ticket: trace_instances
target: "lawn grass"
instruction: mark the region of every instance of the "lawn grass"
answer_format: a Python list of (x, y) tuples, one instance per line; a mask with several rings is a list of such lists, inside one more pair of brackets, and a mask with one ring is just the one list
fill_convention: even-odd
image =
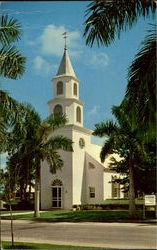
[[(34, 214), (16, 215), (13, 216), (15, 220), (18, 219), (29, 219), (46, 222), (106, 222), (127, 221), (128, 219), (128, 211), (123, 210), (123, 211), (104, 210), (100, 211), (93, 210), (77, 211), (58, 210), (54, 211), (50, 211), (40, 213), (40, 218), (34, 218)], [(138, 211), (138, 219), (142, 219), (142, 211)], [(9, 215), (2, 218), (5, 219), (9, 219)]]
[[(12, 214), (17, 213), (22, 213), (29, 212), (33, 212), (33, 210), (12, 210)], [(0, 212), (2, 215), (5, 214), (10, 214), (10, 211), (6, 210), (2, 210), (4, 211), (0, 211)]]
[(14, 247), (11, 246), (11, 242), (3, 241), (2, 244), (3, 244), (3, 248), (6, 249), (49, 249), (62, 250), (60, 249), (67, 250), (78, 250), (76, 249), (81, 250), (81, 249), (84, 250), (99, 250), (104, 249), (108, 250), (112, 248), (105, 248), (93, 247), (89, 247), (73, 246), (57, 245), (50, 244), (36, 243), (31, 243), (15, 242), (15, 243)]

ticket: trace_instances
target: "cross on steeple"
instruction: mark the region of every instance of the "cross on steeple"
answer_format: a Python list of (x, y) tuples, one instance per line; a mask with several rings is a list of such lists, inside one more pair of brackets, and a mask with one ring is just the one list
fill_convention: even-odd
[(65, 51), (67, 49), (66, 40), (68, 36), (67, 37), (67, 32), (65, 32), (62, 34), (64, 39), (65, 39)]

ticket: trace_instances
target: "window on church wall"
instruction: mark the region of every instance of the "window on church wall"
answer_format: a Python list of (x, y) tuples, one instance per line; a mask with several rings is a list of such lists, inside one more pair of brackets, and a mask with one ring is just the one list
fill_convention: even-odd
[(77, 85), (78, 84), (74, 83), (74, 86), (73, 93), (76, 97), (77, 95)]
[(57, 95), (59, 95), (63, 94), (63, 81), (62, 83), (61, 81), (57, 83)]
[(95, 187), (89, 187), (89, 197), (91, 198), (95, 198)]
[(57, 114), (62, 115), (63, 114), (63, 110), (61, 105), (57, 104), (54, 108), (54, 114)]
[(76, 112), (76, 121), (80, 123), (81, 123), (81, 108), (79, 107), (77, 107)]
[(95, 169), (95, 165), (93, 163), (89, 162), (88, 165), (89, 169)]
[(120, 183), (119, 183), (116, 181), (117, 177), (118, 176), (112, 176), (112, 183), (111, 181), (112, 187), (112, 198), (120, 198)]
[(62, 206), (62, 188), (63, 184), (62, 186), (62, 181), (58, 179), (55, 179), (52, 183), (52, 207), (55, 208), (61, 208)]

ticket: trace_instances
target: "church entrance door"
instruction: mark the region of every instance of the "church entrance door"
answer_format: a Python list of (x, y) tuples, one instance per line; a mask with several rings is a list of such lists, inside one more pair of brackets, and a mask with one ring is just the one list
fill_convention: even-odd
[(55, 208), (61, 208), (62, 206), (62, 187), (60, 186), (53, 186), (52, 189), (52, 207)]

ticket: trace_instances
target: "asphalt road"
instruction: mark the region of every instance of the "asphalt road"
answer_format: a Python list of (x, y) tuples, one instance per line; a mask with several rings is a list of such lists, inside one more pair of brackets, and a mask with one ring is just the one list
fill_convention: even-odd
[[(108, 248), (131, 249), (157, 249), (157, 242), (156, 238), (157, 234), (157, 229), (156, 225), (147, 224), (129, 223), (64, 223), (48, 223), (42, 222), (24, 221), (20, 220), (14, 222), (15, 241), (42, 242), (47, 243), (68, 245), (91, 246), (101, 247)], [(10, 240), (10, 222), (8, 221), (2, 220), (2, 240)]]

